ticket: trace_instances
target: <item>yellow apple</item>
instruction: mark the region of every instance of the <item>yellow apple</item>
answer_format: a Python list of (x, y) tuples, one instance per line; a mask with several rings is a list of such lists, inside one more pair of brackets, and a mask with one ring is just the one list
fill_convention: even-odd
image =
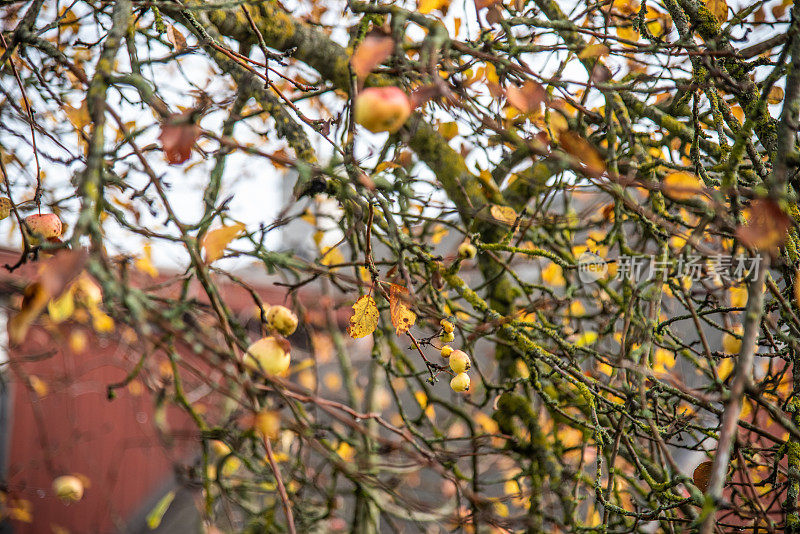
[(276, 375), (284, 373), (289, 367), (290, 363), (290, 345), (285, 339), (272, 336), (267, 336), (255, 342), (247, 349), (247, 353), (244, 359), (245, 366), (255, 370), (259, 370), (271, 375)]
[(269, 325), (282, 335), (286, 336), (290, 335), (296, 331), (298, 324), (298, 320), (297, 316), (284, 306), (278, 305), (270, 307), (266, 314), (267, 321)]

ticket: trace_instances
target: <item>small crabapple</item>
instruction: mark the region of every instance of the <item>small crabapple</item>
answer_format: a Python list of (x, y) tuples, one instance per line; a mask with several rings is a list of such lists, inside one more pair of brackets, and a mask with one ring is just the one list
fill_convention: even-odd
[(469, 390), (470, 384), (470, 379), (467, 374), (462, 372), (455, 375), (451, 380), (450, 385), (453, 390), (457, 392), (463, 392)]
[(226, 456), (232, 452), (229, 446), (223, 442), (219, 440), (212, 440), (211, 443), (211, 447), (215, 454), (221, 457)]
[(449, 358), (453, 351), (452, 347), (448, 345), (444, 345), (441, 349), (441, 354), (442, 358)]
[(255, 370), (261, 370), (270, 375), (276, 375), (284, 373), (289, 367), (290, 363), (290, 345), (286, 340), (272, 336), (267, 336), (255, 342), (247, 349), (247, 353), (244, 359), (244, 364), (248, 367)]
[(52, 486), (55, 493), (59, 498), (66, 502), (76, 502), (81, 500), (84, 492), (84, 485), (80, 478), (72, 475), (64, 475), (54, 479)]
[(266, 314), (266, 318), (269, 325), (281, 334), (285, 336), (290, 335), (296, 331), (298, 324), (298, 317), (287, 308), (281, 305), (276, 305), (270, 307)]
[(477, 253), (477, 248), (467, 240), (461, 243), (458, 248), (458, 256), (463, 259), (471, 259), (475, 257)]
[(460, 350), (456, 350), (451, 353), (449, 360), (449, 365), (452, 370), (456, 373), (463, 373), (470, 369), (471, 363), (468, 355), (464, 352)]
[(451, 333), (454, 331), (454, 327), (452, 323), (445, 319), (441, 319), (440, 324), (442, 328), (445, 332)]
[(440, 334), (440, 341), (443, 343), (449, 343), (453, 341), (454, 341), (455, 337), (453, 332), (447, 332), (445, 331)]

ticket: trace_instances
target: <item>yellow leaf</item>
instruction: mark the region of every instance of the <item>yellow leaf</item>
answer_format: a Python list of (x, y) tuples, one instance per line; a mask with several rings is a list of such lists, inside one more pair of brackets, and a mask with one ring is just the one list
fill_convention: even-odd
[(581, 334), (575, 342), (575, 346), (580, 347), (590, 345), (596, 342), (598, 338), (598, 334), (593, 331), (588, 331)]
[(34, 375), (29, 375), (29, 383), (31, 387), (39, 397), (45, 397), (49, 390), (47, 384), (38, 377)]
[(497, 220), (505, 223), (509, 225), (513, 225), (517, 218), (517, 214), (514, 209), (508, 206), (492, 205), (490, 212), (493, 217)]
[(495, 84), (499, 84), (499, 77), (496, 71), (494, 64), (490, 63), (486, 63), (484, 71), (484, 75), (487, 82)]
[(341, 443), (335, 452), (346, 462), (351, 461), (355, 455), (355, 451), (352, 446), (351, 446), (346, 442), (341, 442)]
[(78, 354), (84, 352), (88, 344), (88, 338), (85, 332), (81, 330), (73, 330), (70, 335), (68, 342), (70, 349), (73, 353)]
[(230, 226), (224, 226), (208, 232), (202, 239), (202, 247), (205, 252), (205, 259), (206, 263), (211, 263), (222, 257), (224, 251), (228, 244), (239, 236), (245, 229), (244, 223), (237, 223)]
[(600, 57), (604, 56), (608, 54), (610, 50), (607, 46), (601, 43), (597, 43), (585, 46), (578, 55), (578, 59), (582, 59)]
[(728, 8), (726, 0), (705, 0), (705, 5), (707, 9), (713, 13), (720, 22), (726, 22), (728, 18)]
[(509, 515), (509, 510), (508, 506), (504, 503), (500, 501), (493, 501), (493, 505), (495, 513), (500, 517), (507, 518)]
[(783, 101), (784, 97), (784, 91), (781, 87), (773, 86), (768, 93), (767, 100), (769, 104), (779, 104)]
[(653, 371), (663, 375), (669, 372), (669, 370), (673, 368), (676, 362), (675, 355), (673, 352), (662, 348), (657, 348), (655, 352)]
[(59, 298), (50, 300), (47, 306), (50, 319), (56, 323), (60, 323), (70, 318), (75, 310), (74, 295), (74, 284), (71, 289), (67, 291)]
[(97, 332), (104, 333), (110, 332), (114, 330), (114, 322), (112, 318), (97, 308), (89, 310), (92, 317), (93, 327)]
[(151, 261), (152, 252), (150, 244), (145, 244), (143, 248), (144, 255), (138, 258), (134, 263), (136, 269), (149, 275), (150, 277), (155, 278), (159, 275), (158, 271)]
[(396, 334), (400, 335), (408, 331), (411, 326), (416, 322), (416, 314), (408, 308), (403, 299), (408, 298), (408, 290), (404, 287), (395, 284), (391, 284), (390, 289), (390, 295), (389, 299), (391, 320), (396, 329)]
[(348, 333), (351, 337), (356, 339), (364, 337), (371, 334), (376, 328), (379, 320), (379, 312), (376, 304), (372, 296), (368, 295), (362, 295), (353, 305), (353, 314), (350, 319), (350, 324), (347, 329)]
[(730, 291), (730, 302), (732, 307), (738, 307), (743, 308), (747, 305), (748, 297), (747, 288), (743, 286), (732, 286), (729, 291)]
[(616, 32), (619, 38), (628, 41), (636, 42), (639, 38), (639, 32), (631, 26), (621, 26), (616, 28)]
[(439, 124), (438, 129), (439, 133), (448, 141), (452, 139), (458, 135), (458, 125), (454, 122), (446, 122)]
[(542, 270), (542, 280), (549, 285), (557, 287), (563, 287), (566, 282), (563, 273), (563, 269), (558, 264), (550, 263), (546, 268)]
[(431, 236), (431, 240), (433, 244), (439, 244), (445, 236), (446, 237), (449, 233), (449, 229), (441, 224), (437, 224), (434, 228), (433, 232)]
[(345, 259), (342, 253), (338, 248), (332, 247), (323, 247), (322, 252), (322, 256), (320, 259), (320, 263), (327, 266), (332, 268), (337, 265), (345, 263)]
[(674, 200), (686, 200), (694, 198), (702, 192), (703, 188), (703, 184), (695, 175), (685, 172), (678, 171), (667, 174), (664, 179), (662, 185), (662, 189), (665, 195)]
[(450, 0), (419, 0), (417, 9), (419, 13), (424, 14), (428, 14), (435, 10), (442, 10), (442, 8), (446, 8), (450, 5)]
[(721, 380), (725, 380), (730, 375), (733, 370), (734, 366), (733, 358), (726, 358), (720, 362), (717, 368), (717, 374)]

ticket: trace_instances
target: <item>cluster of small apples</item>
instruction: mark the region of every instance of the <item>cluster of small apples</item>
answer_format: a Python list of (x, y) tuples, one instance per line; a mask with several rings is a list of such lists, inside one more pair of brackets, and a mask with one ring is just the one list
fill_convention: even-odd
[(281, 335), (264, 337), (251, 344), (244, 359), (244, 364), (251, 369), (264, 372), (269, 375), (279, 375), (284, 373), (288, 370), (290, 363), (290, 356), (291, 344), (282, 336), (288, 336), (296, 331), (298, 324), (298, 317), (283, 305), (270, 306), (266, 313), (266, 318), (269, 328)]
[[(455, 374), (450, 383), (451, 388), (457, 392), (463, 392), (469, 390), (470, 384), (470, 379), (467, 372), (471, 367), (470, 357), (464, 352), (460, 350), (455, 350), (450, 346), (445, 344), (441, 350), (441, 356), (449, 360), (449, 367)], [(454, 341), (454, 325), (448, 321), (443, 319), (440, 323), (442, 327), (442, 333), (439, 338), (445, 343)]]
[(368, 88), (360, 92), (356, 99), (354, 107), (354, 120), (373, 133), (387, 132), (394, 133), (402, 127), (411, 114), (413, 106), (411, 101), (404, 91), (396, 87), (389, 86)]

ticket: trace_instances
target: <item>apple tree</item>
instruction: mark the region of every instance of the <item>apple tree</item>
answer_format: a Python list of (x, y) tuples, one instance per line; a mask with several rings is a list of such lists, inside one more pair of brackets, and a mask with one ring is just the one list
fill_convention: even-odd
[[(209, 531), (288, 532), (654, 532), (800, 531), (800, 346), (797, 119), (800, 108), (800, 4), (791, 0), (607, 0), (468, 0), (114, 1), (3, 0), (0, 57), (0, 155), (2, 214), (21, 252), (17, 265), (42, 264), (9, 324), (10, 343), (21, 344), (34, 322), (64, 320), (85, 308), (97, 329), (128, 337), (136, 348), (126, 381), (108, 385), (109, 397), (135, 380), (154, 385), (154, 402), (177, 407), (191, 419), (198, 456), (186, 479), (202, 496), (201, 513)], [(229, 287), (243, 288), (253, 298), (246, 318), (230, 301)], [(267, 273), (285, 300), (265, 303), (257, 286)], [(290, 248), (284, 239), (296, 231), (309, 237)], [(214, 399), (199, 410), (198, 396)]]

